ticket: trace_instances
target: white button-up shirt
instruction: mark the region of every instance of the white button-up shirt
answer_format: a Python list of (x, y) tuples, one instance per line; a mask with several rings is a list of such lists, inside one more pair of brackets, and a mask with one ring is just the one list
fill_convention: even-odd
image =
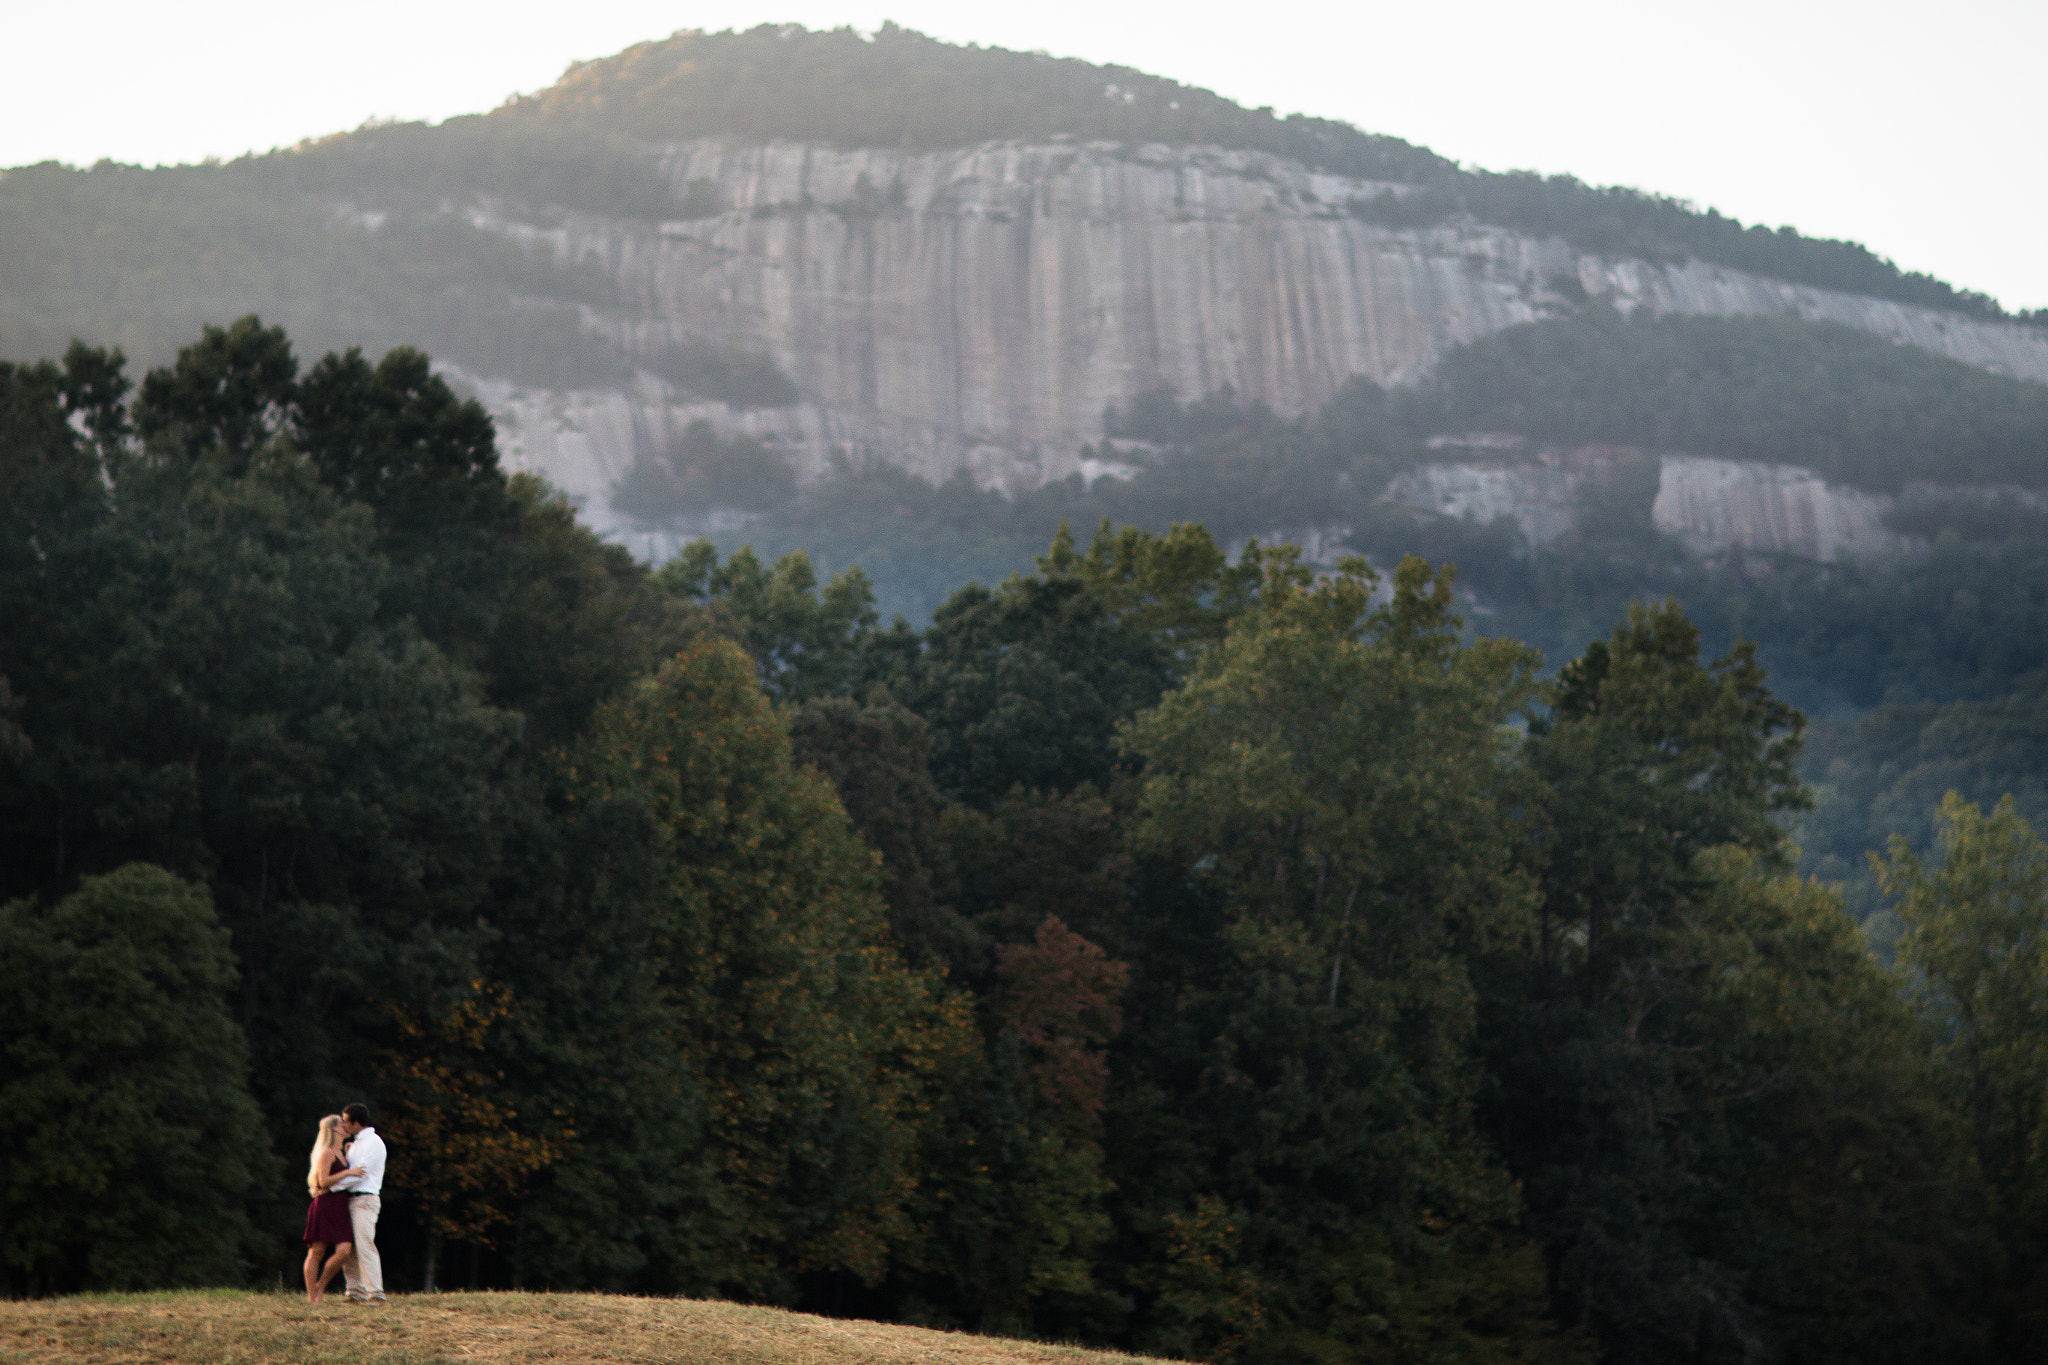
[(386, 1163), (386, 1146), (373, 1127), (364, 1127), (350, 1143), (345, 1158), (349, 1165), (363, 1168), (364, 1175), (347, 1177), (336, 1182), (332, 1188), (356, 1194), (380, 1194)]

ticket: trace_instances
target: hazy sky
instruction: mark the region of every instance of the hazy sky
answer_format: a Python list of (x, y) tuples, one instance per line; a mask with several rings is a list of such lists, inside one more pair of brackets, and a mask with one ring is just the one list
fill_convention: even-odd
[(1718, 6), (1564, 0), (1548, 3), (1352, 3), (1064, 0), (998, 5), (741, 0), (676, 5), (633, 0), (358, 1), (345, 6), (211, 0), (109, 0), (89, 8), (11, 5), (0, 57), (0, 167), (42, 160), (173, 163), (270, 148), (382, 117), (442, 119), (549, 84), (567, 64), (687, 27), (717, 29), (769, 21), (872, 29), (888, 18), (943, 38), (1118, 62), (1214, 89), (1247, 104), (1332, 117), (1427, 145), (1470, 166), (1556, 171), (1673, 194), (1748, 220), (1859, 240), (1899, 262), (2022, 308), (2048, 305), (2048, 0), (1950, 0), (1946, 3), (1726, 0)]

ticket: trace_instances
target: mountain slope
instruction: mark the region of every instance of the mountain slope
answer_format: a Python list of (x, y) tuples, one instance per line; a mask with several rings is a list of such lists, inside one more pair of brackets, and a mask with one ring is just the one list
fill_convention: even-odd
[[(1557, 324), (1606, 303), (1622, 314), (1784, 318), (1782, 358), (1811, 352), (1800, 326), (1829, 322), (2008, 376), (2048, 381), (2048, 329), (2001, 319), (1982, 301), (1898, 272), (1860, 248), (1753, 230), (1648, 195), (1465, 172), (1431, 152), (1319, 119), (1282, 118), (1129, 69), (940, 43), (894, 27), (874, 36), (766, 27), (735, 35), (686, 33), (576, 68), (542, 94), (441, 126), (377, 126), (223, 167), (13, 170), (0, 187), (0, 353), (54, 353), (74, 334), (117, 343), (155, 364), (205, 323), (253, 310), (287, 325), (307, 350), (420, 343), (489, 404), (510, 463), (542, 471), (581, 503), (587, 520), (657, 555), (691, 532), (733, 525), (755, 508), (722, 504), (702, 478), (697, 499), (650, 521), (659, 499), (613, 497), (650, 460), (685, 459), (696, 424), (768, 461), (765, 488), (877, 464), (1019, 492), (1070, 477), (1125, 472), (1118, 459), (1087, 455), (1107, 408), (1162, 389), (1190, 398), (1225, 389), (1287, 417), (1315, 412), (1355, 378), (1412, 386), (1458, 347), (1527, 323)], [(1868, 487), (1928, 474), (1845, 449), (1828, 475)], [(1903, 367), (1966, 409), (1972, 384), (1905, 359), (1871, 368), (1866, 392)], [(2014, 483), (2034, 484), (2032, 437), (2021, 432)], [(1631, 381), (1604, 370), (1581, 386), (1600, 393)]]

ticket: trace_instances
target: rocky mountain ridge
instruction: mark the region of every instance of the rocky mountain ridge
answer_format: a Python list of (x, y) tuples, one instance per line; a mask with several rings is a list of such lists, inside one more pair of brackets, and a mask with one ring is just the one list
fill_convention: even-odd
[(2048, 515), (2048, 494), (2018, 487), (1910, 482), (1899, 493), (1875, 492), (1835, 482), (1806, 467), (1600, 445), (1565, 448), (1509, 433), (1466, 433), (1434, 437), (1430, 447), (1443, 456), (1396, 476), (1382, 494), (1386, 501), (1418, 512), (1488, 524), (1507, 518), (1527, 546), (1541, 549), (1581, 529), (1589, 493), (1601, 483), (1614, 483), (1618, 464), (1646, 460), (1655, 465), (1654, 497), (1647, 510), (1651, 524), (1699, 555), (1785, 556), (1825, 564), (1868, 561), (1924, 550), (1928, 541), (1899, 524), (1961, 510), (2037, 516)]
[[(609, 492), (642, 453), (664, 450), (693, 419), (760, 438), (785, 453), (801, 479), (823, 476), (837, 461), (894, 463), (936, 482), (963, 470), (982, 486), (1019, 491), (1082, 473), (1082, 446), (1101, 438), (1104, 407), (1162, 387), (1191, 397), (1227, 387), (1286, 416), (1318, 407), (1355, 374), (1394, 386), (1422, 380), (1449, 347), (1602, 300), (1627, 313), (1794, 317), (1834, 322), (2004, 374), (2048, 382), (2048, 330), (1776, 281), (1715, 265), (1604, 257), (1481, 223), (1394, 226), (1408, 187), (1320, 173), (1268, 153), (1059, 141), (927, 153), (708, 138), (656, 148), (652, 165), (677, 216), (656, 222), (563, 212), (540, 221), (486, 201), (467, 211), (472, 224), (606, 277), (618, 303), (580, 307), (584, 325), (649, 366), (627, 385), (549, 390), (457, 371), (499, 419), (507, 463), (541, 472), (576, 499), (593, 525), (616, 534), (645, 533), (611, 510)], [(1688, 464), (1674, 479), (1672, 524), (1706, 524), (1705, 502), (1726, 502), (1732, 541), (1817, 556), (1874, 552), (1881, 513), (1811, 489), (1796, 476), (1731, 475)], [(662, 356), (697, 341), (768, 357), (794, 381), (798, 402), (750, 409), (696, 398), (657, 376)]]

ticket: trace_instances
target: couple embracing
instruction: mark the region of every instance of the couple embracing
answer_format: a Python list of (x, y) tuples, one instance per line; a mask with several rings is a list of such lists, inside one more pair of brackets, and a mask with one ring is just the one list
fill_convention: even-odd
[(375, 1239), (386, 1159), (386, 1146), (370, 1123), (369, 1111), (362, 1103), (350, 1103), (339, 1114), (323, 1117), (310, 1159), (307, 1186), (312, 1198), (303, 1238), (309, 1247), (303, 1271), (309, 1303), (319, 1303), (337, 1270), (344, 1272), (348, 1299), (359, 1304), (385, 1302), (380, 1259)]

